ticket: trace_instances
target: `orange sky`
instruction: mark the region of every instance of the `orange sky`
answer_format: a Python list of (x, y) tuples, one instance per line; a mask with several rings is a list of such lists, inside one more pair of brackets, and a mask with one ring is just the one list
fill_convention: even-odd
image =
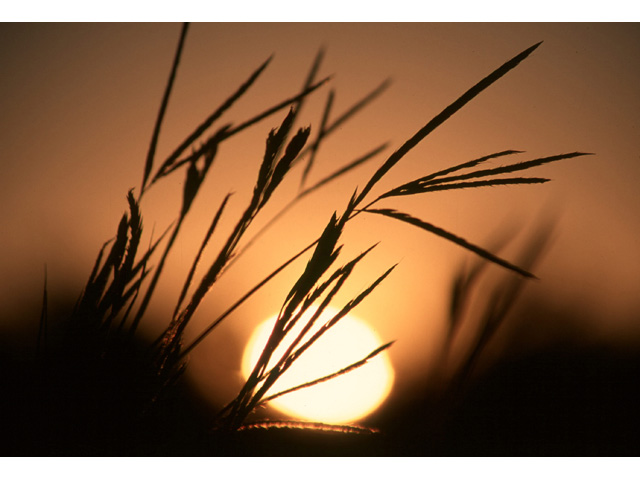
[[(326, 142), (311, 181), (389, 140), (388, 154), (468, 88), (512, 56), (543, 39), (544, 43), (533, 55), (443, 125), (408, 155), (381, 183), (379, 190), (502, 149), (526, 150), (522, 160), (578, 150), (597, 154), (543, 167), (534, 173), (554, 180), (544, 185), (439, 193), (383, 205), (409, 212), (479, 244), (487, 243), (493, 231), (512, 222), (526, 230), (544, 213), (556, 212), (559, 219), (555, 242), (536, 273), (542, 280), (531, 285), (528, 292), (592, 312), (594, 328), (609, 334), (628, 332), (639, 308), (640, 260), (639, 126), (640, 28), (637, 24), (196, 24), (192, 25), (159, 143), (159, 161), (271, 54), (276, 55), (259, 82), (221, 121), (241, 121), (299, 90), (318, 47), (327, 47), (320, 75), (335, 75), (305, 106), (301, 122), (317, 128), (328, 87), (336, 90), (334, 113), (339, 114), (389, 76), (394, 82), (383, 96)], [(2, 229), (0, 240), (0, 301), (6, 316), (20, 307), (37, 321), (45, 263), (52, 297), (80, 291), (102, 242), (111, 237), (125, 207), (128, 188), (139, 188), (144, 159), (180, 29), (178, 24), (1, 24), (0, 29), (0, 133)], [(448, 283), (456, 267), (470, 255), (448, 242), (383, 218), (362, 218), (351, 224), (345, 237), (350, 255), (383, 240), (359, 274), (354, 275), (352, 295), (392, 264), (401, 262), (395, 272), (357, 312), (374, 323), (383, 339), (399, 339), (392, 354), (398, 362), (428, 361), (441, 333)], [(210, 317), (247, 290), (296, 248), (312, 241), (333, 211), (343, 208), (356, 185), (362, 186), (382, 157), (301, 204), (263, 239), (268, 247), (251, 250), (204, 303), (194, 329), (202, 328)], [(267, 132), (282, 120), (279, 114), (253, 127), (242, 140), (231, 140), (221, 151), (206, 188), (177, 245), (153, 312), (160, 318), (177, 297), (177, 287), (220, 199), (229, 191), (236, 191), (227, 214), (229, 224), (244, 206), (257, 174)], [(239, 342), (250, 326), (275, 312), (295, 276), (294, 271), (278, 279), (242, 311), (225, 332)], [(170, 181), (149, 192), (142, 204), (146, 233), (162, 231), (177, 216), (181, 185)], [(275, 201), (282, 204), (296, 192), (297, 173), (282, 189)], [(217, 368), (236, 368), (232, 361)]]

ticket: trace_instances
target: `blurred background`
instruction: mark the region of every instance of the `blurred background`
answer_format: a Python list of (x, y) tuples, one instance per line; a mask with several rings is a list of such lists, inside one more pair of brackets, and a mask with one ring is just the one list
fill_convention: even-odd
[[(335, 89), (334, 119), (388, 78), (393, 81), (383, 95), (327, 139), (310, 174), (309, 185), (387, 141), (390, 145), (380, 156), (295, 205), (228, 272), (203, 303), (186, 337), (193, 338), (214, 318), (292, 254), (316, 238), (333, 212), (343, 210), (356, 185), (361, 187), (389, 154), (466, 90), (511, 57), (539, 41), (544, 43), (525, 61), (447, 121), (400, 162), (376, 188), (377, 193), (437, 170), (502, 150), (523, 150), (517, 161), (576, 151), (594, 153), (539, 168), (533, 174), (554, 180), (543, 185), (438, 192), (380, 203), (380, 207), (402, 210), (490, 249), (497, 238), (511, 238), (501, 255), (514, 261), (535, 235), (553, 223), (550, 244), (533, 270), (540, 279), (528, 282), (511, 315), (485, 353), (479, 369), (555, 345), (593, 346), (634, 353), (640, 334), (640, 256), (639, 129), (640, 27), (634, 23), (195, 23), (191, 27), (158, 144), (157, 165), (270, 55), (275, 56), (256, 84), (217, 124), (238, 123), (298, 92), (320, 47), (326, 50), (319, 77), (331, 75), (331, 81), (312, 95), (300, 115), (300, 124), (318, 128), (329, 89)], [(0, 135), (2, 228), (0, 255), (1, 333), (9, 350), (36, 336), (46, 264), (50, 311), (63, 313), (80, 294), (101, 245), (115, 234), (117, 223), (127, 207), (126, 192), (140, 187), (146, 153), (180, 31), (180, 24), (4, 24), (0, 25)], [(471, 309), (451, 353), (442, 353), (454, 276), (474, 255), (438, 237), (382, 217), (362, 215), (349, 224), (345, 236), (344, 260), (381, 241), (351, 279), (337, 303), (346, 302), (391, 265), (400, 262), (395, 271), (354, 313), (371, 324), (383, 341), (397, 340), (390, 352), (397, 376), (387, 411), (408, 404), (444, 373), (454, 371), (477, 330), (477, 310)], [(227, 193), (235, 192), (203, 264), (209, 262), (249, 200), (269, 130), (279, 125), (284, 115), (280, 112), (223, 145), (166, 267), (142, 334), (152, 339), (168, 321), (192, 259), (219, 204)], [(304, 265), (301, 261), (284, 272), (235, 313), (193, 353), (188, 373), (198, 392), (214, 404), (229, 401), (241, 385), (240, 360), (244, 343), (255, 325), (275, 313)], [(153, 186), (141, 203), (146, 241), (164, 231), (180, 212), (181, 174)], [(298, 193), (301, 164), (254, 224), (254, 233)], [(491, 279), (477, 289), (479, 306), (492, 289)], [(487, 273), (495, 280), (505, 274), (493, 267)]]

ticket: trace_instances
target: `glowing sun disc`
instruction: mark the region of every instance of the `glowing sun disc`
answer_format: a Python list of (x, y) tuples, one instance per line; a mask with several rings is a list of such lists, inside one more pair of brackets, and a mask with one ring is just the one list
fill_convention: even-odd
[[(269, 405), (290, 416), (303, 420), (328, 423), (346, 423), (355, 421), (373, 412), (386, 398), (392, 387), (394, 375), (389, 357), (386, 351), (370, 360), (364, 365), (345, 374), (322, 383), (287, 394), (271, 401)], [(279, 379), (271, 388), (267, 396), (336, 372), (362, 359), (384, 343), (367, 323), (349, 314), (316, 341)], [(256, 327), (245, 349), (241, 367), (244, 378), (248, 378), (268, 339), (277, 316), (273, 316)], [(288, 341), (277, 350), (272, 358), (271, 366), (280, 358), (291, 340), (297, 336), (305, 321), (313, 313), (309, 311), (287, 337)], [(316, 324), (321, 326), (338, 311), (328, 307)], [(313, 328), (306, 338), (317, 329)]]

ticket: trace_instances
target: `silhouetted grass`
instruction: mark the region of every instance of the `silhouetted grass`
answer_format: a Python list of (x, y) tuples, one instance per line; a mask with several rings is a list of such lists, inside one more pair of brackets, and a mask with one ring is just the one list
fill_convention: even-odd
[[(332, 132), (376, 98), (389, 85), (387, 80), (337, 118), (332, 120), (335, 91), (330, 91), (313, 141), (312, 128), (295, 126), (304, 100), (330, 79), (315, 80), (325, 52), (320, 49), (299, 92), (242, 122), (217, 125), (221, 117), (252, 88), (272, 58), (265, 61), (218, 107), (191, 132), (154, 171), (156, 148), (189, 26), (184, 25), (149, 146), (138, 201), (130, 190), (127, 196), (128, 209), (119, 222), (114, 239), (102, 246), (71, 320), (77, 334), (71, 335), (72, 342), (85, 342), (81, 349), (98, 368), (113, 361), (115, 378), (127, 369), (128, 361), (135, 362), (137, 375), (133, 379), (135, 398), (126, 405), (136, 411), (129, 414), (164, 408), (162, 403), (171, 396), (171, 388), (187, 366), (188, 354), (237, 308), (294, 261), (308, 254), (307, 264), (288, 292), (283, 292), (281, 309), (262, 354), (236, 397), (210, 418), (210, 425), (227, 432), (258, 428), (304, 428), (346, 432), (371, 432), (368, 427), (325, 425), (292, 421), (251, 422), (251, 416), (255, 409), (282, 395), (332, 379), (361, 366), (391, 346), (393, 342), (384, 343), (362, 359), (331, 374), (280, 392), (271, 392), (272, 386), (311, 346), (373, 292), (396, 267), (392, 266), (371, 279), (369, 286), (338, 309), (338, 313), (317, 326), (322, 314), (335, 299), (354, 271), (375, 245), (348, 261), (341, 260), (341, 238), (350, 220), (363, 213), (380, 215), (416, 227), (454, 243), (476, 254), (481, 260), (468, 274), (458, 277), (452, 308), (451, 332), (459, 326), (458, 308), (486, 260), (521, 276), (502, 287), (488, 307), (481, 333), (459, 378), (466, 378), (475, 360), (500, 325), (522, 286), (522, 278), (535, 277), (529, 271), (538, 252), (531, 252), (518, 265), (429, 222), (389, 208), (371, 208), (375, 203), (403, 196), (458, 189), (544, 183), (549, 179), (534, 177), (497, 178), (493, 177), (583, 155), (578, 152), (552, 156), (484, 170), (475, 168), (488, 160), (522, 152), (507, 150), (485, 156), (406, 182), (370, 200), (374, 187), (409, 152), (439, 126), (530, 55), (540, 44), (533, 45), (493, 71), (425, 124), (378, 167), (361, 189), (357, 187), (342, 212), (336, 211), (311, 243), (274, 269), (231, 305), (185, 346), (183, 337), (202, 301), (241, 254), (259, 239), (261, 231), (250, 235), (252, 224), (270, 201), (275, 191), (292, 176), (293, 167), (306, 158), (300, 181), (300, 191), (264, 228), (269, 228), (295, 203), (379, 155), (387, 144), (375, 148), (306, 188), (314, 165), (318, 162), (322, 144)], [(273, 122), (279, 125), (269, 132), (250, 199), (222, 246), (198, 279), (197, 272), (204, 254), (231, 198), (228, 193), (214, 211), (212, 221), (201, 242), (161, 337), (141, 350), (132, 340), (145, 316), (175, 242), (218, 153), (220, 145), (263, 120), (272, 118), (288, 107), (288, 113)], [(176, 221), (141, 256), (138, 251), (144, 230), (140, 203), (144, 193), (161, 180), (175, 179), (184, 166), (182, 203), (176, 206)], [(295, 338), (285, 345), (283, 356), (272, 358), (287, 336), (312, 306), (318, 306)], [(47, 290), (46, 278), (38, 348), (44, 350), (47, 339)], [(154, 253), (167, 234), (168, 238), (157, 260)], [(476, 169), (467, 174), (450, 175), (464, 169)], [(82, 357), (73, 357), (72, 361), (83, 362)], [(320, 327), (306, 339), (314, 326)], [(153, 256), (154, 267), (147, 267)]]

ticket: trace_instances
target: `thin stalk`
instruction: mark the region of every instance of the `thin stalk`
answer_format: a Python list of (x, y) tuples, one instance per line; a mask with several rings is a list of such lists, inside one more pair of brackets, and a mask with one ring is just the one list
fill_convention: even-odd
[(218, 325), (257, 291), (261, 288), (279, 273), (294, 261), (314, 246), (319, 241), (316, 240), (290, 258), (257, 284), (206, 328), (190, 345), (183, 349), (179, 356), (179, 360), (184, 357), (213, 331)]
[(192, 264), (192, 266), (188, 274), (178, 300), (172, 316), (175, 319), (188, 290), (196, 270), (198, 264), (206, 246), (218, 223), (224, 209), (231, 195), (232, 194), (227, 194), (220, 206), (209, 228)]
[(167, 84), (154, 129), (147, 156), (138, 202), (139, 202), (145, 190), (146, 184), (152, 169), (157, 144), (161, 127), (172, 89), (186, 37), (189, 25), (189, 23), (184, 23), (182, 27), (181, 33), (172, 68)]
[(350, 372), (365, 365), (370, 360), (392, 346), (395, 341), (392, 341), (374, 350), (364, 358), (340, 370), (312, 381), (287, 389), (262, 399), (256, 406), (256, 409), (275, 399), (284, 395), (322, 383)]
[(129, 334), (133, 336), (149, 304), (160, 276), (169, 253), (178, 235), (181, 226), (183, 222), (184, 216), (181, 216), (176, 223), (176, 224), (165, 249), (156, 268), (155, 274), (153, 276), (150, 284), (146, 291), (145, 295), (129, 329)]

